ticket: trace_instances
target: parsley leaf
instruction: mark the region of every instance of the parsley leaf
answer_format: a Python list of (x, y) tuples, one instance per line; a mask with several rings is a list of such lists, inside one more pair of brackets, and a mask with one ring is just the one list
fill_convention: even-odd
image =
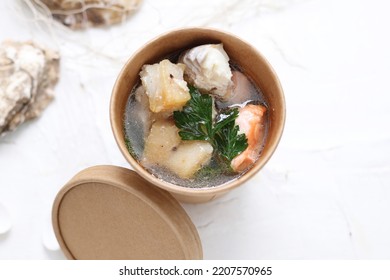
[(217, 120), (214, 127), (214, 133), (216, 133), (220, 131), (223, 127), (231, 123), (234, 123), (235, 120), (238, 116), (238, 109), (234, 108), (224, 112), (218, 115)]
[[(234, 120), (231, 122), (229, 122), (220, 129), (215, 135), (214, 140), (220, 157), (229, 162), (230, 162), (238, 155), (245, 150), (248, 146), (247, 139), (245, 134), (238, 134), (239, 130), (239, 126), (235, 125)], [(237, 113), (238, 116), (238, 109), (234, 109)]]
[(212, 141), (213, 136), (212, 117), (212, 111), (213, 101), (211, 95), (201, 94), (194, 86), (189, 86), (191, 98), (183, 109), (182, 111), (175, 111), (173, 113), (176, 126), (180, 129), (179, 133), (180, 137), (184, 140), (201, 140)]
[(182, 140), (204, 140), (209, 142), (213, 147), (216, 154), (224, 161), (230, 164), (231, 160), (245, 150), (248, 145), (245, 134), (239, 134), (239, 127), (235, 124), (235, 120), (238, 116), (238, 110), (237, 108), (226, 111), (218, 115), (214, 122), (212, 115), (213, 105), (213, 100), (211, 96), (207, 94), (201, 94), (194, 86), (189, 86), (191, 98), (184, 107), (182, 111), (175, 111), (173, 114), (176, 126), (180, 129), (179, 134)]

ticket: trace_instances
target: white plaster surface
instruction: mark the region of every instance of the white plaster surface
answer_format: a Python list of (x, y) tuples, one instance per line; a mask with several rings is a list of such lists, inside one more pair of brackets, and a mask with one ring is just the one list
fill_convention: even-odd
[(287, 119), (283, 138), (276, 152), (265, 168), (246, 184), (218, 200), (202, 205), (184, 205), (200, 234), (206, 259), (390, 259), (390, 69), (389, 2), (381, 0), (314, 0), (204, 1), (144, 0), (141, 10), (129, 20), (121, 25), (108, 28), (75, 32), (41, 21), (39, 16), (20, 10), (20, 1), (0, 1), (0, 39), (34, 40), (59, 50), (62, 56), (60, 81), (56, 88), (56, 98), (40, 118), (24, 125), (15, 132), (0, 139), (0, 225), (12, 225), (12, 229), (0, 236), (0, 259), (64, 259), (54, 238), (50, 222), (51, 205), (57, 192), (75, 173), (89, 166), (101, 164), (110, 164), (129, 167), (117, 147), (111, 132), (108, 107), (112, 87), (122, 65), (131, 54), (149, 40), (161, 33), (174, 28), (189, 26), (209, 26), (231, 32), (246, 40), (266, 56), (278, 74), (285, 92), (287, 107)]

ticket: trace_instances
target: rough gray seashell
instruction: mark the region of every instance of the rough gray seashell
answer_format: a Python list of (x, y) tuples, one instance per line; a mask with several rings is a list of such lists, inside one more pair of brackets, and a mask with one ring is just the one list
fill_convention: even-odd
[(59, 55), (57, 52), (47, 49), (41, 47), (32, 42), (27, 42), (23, 43), (19, 42), (5, 41), (0, 46), (0, 136), (5, 132), (14, 130), (19, 125), (26, 121), (39, 116), (53, 98), (53, 93), (52, 89), (57, 82), (59, 75)]
[(38, 4), (42, 3), (47, 6), (54, 18), (58, 20), (65, 25), (73, 29), (78, 29), (90, 26), (102, 26), (109, 25), (120, 22), (128, 15), (138, 9), (139, 6), (142, 0), (32, 0)]

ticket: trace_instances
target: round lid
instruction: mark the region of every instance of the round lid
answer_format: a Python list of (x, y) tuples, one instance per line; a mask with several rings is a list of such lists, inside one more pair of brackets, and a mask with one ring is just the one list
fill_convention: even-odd
[(95, 166), (82, 171), (69, 181), (61, 190), (54, 201), (52, 217), (55, 234), (64, 253), (70, 259), (202, 259), (202, 249), (199, 237), (195, 227), (181, 205), (167, 192), (150, 184), (133, 171), (124, 168), (112, 166)]

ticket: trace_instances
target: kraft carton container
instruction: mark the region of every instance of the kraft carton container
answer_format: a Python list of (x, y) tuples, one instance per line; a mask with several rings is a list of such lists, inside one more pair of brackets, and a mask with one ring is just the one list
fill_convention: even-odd
[[(187, 28), (173, 31), (160, 36), (148, 43), (132, 56), (125, 65), (120, 73), (113, 90), (110, 107), (110, 116), (113, 133), (120, 150), (135, 171), (115, 166), (94, 166), (79, 172), (60, 190), (53, 204), (52, 219), (55, 234), (64, 253), (70, 259), (203, 259), (201, 242), (197, 230), (177, 199), (183, 202), (198, 203), (213, 200), (245, 182), (258, 172), (270, 158), (275, 150), (282, 134), (285, 120), (285, 105), (283, 92), (276, 75), (266, 60), (257, 50), (234, 35), (211, 29), (197, 28)], [(250, 170), (238, 179), (213, 188), (188, 188), (172, 184), (156, 178), (147, 171), (131, 156), (126, 147), (123, 123), (126, 104), (132, 89), (139, 81), (139, 73), (143, 65), (157, 63), (168, 55), (189, 48), (208, 43), (222, 43), (231, 60), (237, 62), (262, 92), (266, 99), (270, 121), (266, 142), (260, 158)]]
[[(120, 73), (113, 90), (110, 108), (110, 114), (112, 129), (119, 148), (126, 159), (138, 174), (154, 185), (170, 192), (174, 197), (183, 202), (196, 203), (209, 201), (218, 197), (248, 180), (262, 168), (270, 158), (278, 145), (284, 127), (285, 117), (285, 103), (282, 89), (274, 70), (262, 55), (250, 45), (237, 37), (227, 33), (211, 29), (197, 28), (189, 28), (173, 31), (162, 35), (148, 43), (132, 56), (127, 62)], [(268, 104), (270, 124), (266, 141), (261, 157), (249, 171), (239, 178), (223, 185), (210, 188), (187, 188), (163, 181), (152, 175), (146, 170), (131, 156), (126, 147), (123, 123), (125, 108), (130, 93), (135, 84), (139, 82), (139, 73), (143, 65), (157, 63), (170, 54), (204, 44), (221, 43), (231, 60), (237, 62), (245, 72), (262, 91)]]
[(55, 234), (62, 250), (68, 259), (87, 259), (91, 260), (108, 259), (202, 259), (201, 243), (195, 227), (181, 205), (167, 192), (154, 186), (132, 171), (127, 169), (115, 166), (94, 166), (80, 172), (67, 183), (58, 194), (53, 205), (52, 220)]

